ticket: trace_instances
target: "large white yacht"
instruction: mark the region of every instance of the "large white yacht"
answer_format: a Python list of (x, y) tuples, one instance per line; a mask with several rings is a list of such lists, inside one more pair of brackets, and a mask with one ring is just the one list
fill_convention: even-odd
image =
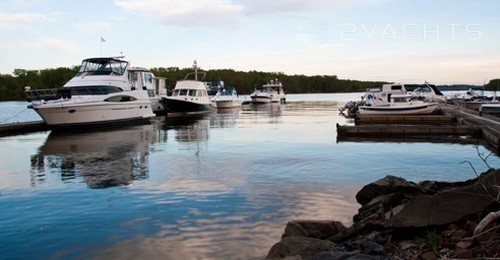
[(285, 103), (286, 101), (285, 92), (284, 92), (282, 83), (277, 79), (269, 81), (271, 82), (263, 85), (261, 90), (255, 90), (250, 96), (252, 104), (273, 103)]
[[(198, 68), (197, 61), (195, 60), (193, 65), (194, 73), (188, 73), (183, 80), (177, 81), (171, 96), (166, 97), (161, 100), (166, 108), (167, 113), (188, 113), (186, 114), (195, 113), (206, 112), (210, 111), (210, 98), (207, 91), (207, 83), (202, 81), (205, 75), (202, 71), (203, 76), (202, 80), (198, 80)], [(187, 79), (194, 74), (194, 79)]]
[(155, 116), (153, 112), (150, 98), (148, 94), (148, 87), (157, 88), (152, 84), (145, 84), (149, 76), (153, 84), (154, 75), (147, 73), (142, 69), (132, 69), (127, 61), (123, 60), (124, 57), (98, 57), (83, 60), (78, 73), (61, 88), (57, 89), (26, 89), (28, 101), (32, 103), (28, 106), (33, 109), (40, 115), (47, 125), (57, 127), (69, 127), (100, 124), (121, 123), (136, 121), (145, 121)]

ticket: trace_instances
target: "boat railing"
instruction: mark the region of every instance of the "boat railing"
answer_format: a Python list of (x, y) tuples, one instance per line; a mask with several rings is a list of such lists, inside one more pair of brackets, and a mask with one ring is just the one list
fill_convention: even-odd
[(68, 88), (46, 89), (41, 89), (27, 90), (25, 91), (27, 98), (27, 102), (38, 101), (46, 101), (64, 99), (70, 99), (73, 97), (87, 96), (98, 95), (105, 95), (114, 92), (119, 92), (115, 89), (111, 89), (107, 87), (77, 87), (75, 88)]
[[(184, 78), (184, 80), (189, 80), (190, 77), (193, 77), (194, 80), (199, 80), (203, 81), (204, 80), (206, 76), (206, 72), (190, 72), (189, 74), (188, 72)], [(201, 79), (199, 79), (198, 74), (202, 74)]]

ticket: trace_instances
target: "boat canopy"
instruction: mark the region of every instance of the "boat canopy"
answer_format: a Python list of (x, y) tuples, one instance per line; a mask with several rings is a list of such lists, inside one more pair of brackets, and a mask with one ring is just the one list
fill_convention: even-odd
[(82, 64), (78, 73), (76, 76), (97, 75), (111, 75), (114, 73), (122, 76), (128, 66), (128, 62), (119, 59), (113, 58), (90, 58), (82, 61)]

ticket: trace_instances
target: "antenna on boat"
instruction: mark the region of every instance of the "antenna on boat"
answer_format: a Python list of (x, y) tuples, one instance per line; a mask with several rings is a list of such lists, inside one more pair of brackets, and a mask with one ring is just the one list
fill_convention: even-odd
[(195, 71), (195, 78), (196, 82), (198, 80), (197, 76), (197, 72), (199, 68), (197, 64), (197, 60), (195, 59), (193, 63), (193, 67)]

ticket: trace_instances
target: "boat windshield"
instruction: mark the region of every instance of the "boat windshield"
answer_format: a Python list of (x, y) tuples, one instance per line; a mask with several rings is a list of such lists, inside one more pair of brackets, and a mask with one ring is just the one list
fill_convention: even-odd
[(91, 59), (87, 59), (83, 61), (77, 76), (98, 75), (123, 75), (128, 64), (128, 62), (112, 58), (93, 58)]
[(72, 94), (77, 95), (106, 95), (112, 93), (122, 92), (123, 91), (121, 88), (114, 86), (80, 86), (76, 87), (72, 87), (68, 89), (70, 89)]

